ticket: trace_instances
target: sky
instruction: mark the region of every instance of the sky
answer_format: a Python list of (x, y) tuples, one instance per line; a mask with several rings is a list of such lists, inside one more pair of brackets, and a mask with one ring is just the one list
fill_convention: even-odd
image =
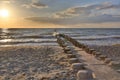
[(0, 27), (3, 28), (9, 27), (14, 28), (77, 28), (75, 27), (80, 28), (120, 28), (120, 0), (0, 0), (0, 10), (5, 9), (9, 12), (9, 16), (5, 17), (0, 16)]

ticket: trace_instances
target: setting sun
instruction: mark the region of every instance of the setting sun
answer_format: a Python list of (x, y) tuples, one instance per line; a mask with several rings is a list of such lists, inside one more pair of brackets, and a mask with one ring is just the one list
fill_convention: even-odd
[(3, 9), (1, 10), (0, 11), (0, 17), (8, 17), (9, 15), (9, 11), (7, 9)]

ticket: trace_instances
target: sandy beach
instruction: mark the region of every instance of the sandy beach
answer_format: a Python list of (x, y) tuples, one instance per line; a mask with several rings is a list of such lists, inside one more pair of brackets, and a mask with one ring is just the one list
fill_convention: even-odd
[(120, 45), (116, 45), (118, 44), (114, 45), (110, 45), (104, 46), (105, 45), (101, 46), (96, 46), (98, 45), (94, 46), (90, 46), (91, 48), (95, 48), (94, 49), (102, 54), (104, 54), (116, 61), (119, 61), (120, 63)]
[(69, 80), (76, 80), (75, 77), (75, 75), (70, 72), (70, 65), (67, 63), (66, 56), (63, 52), (61, 48), (60, 47), (52, 46), (38, 46), (34, 47), (28, 46), (20, 46), (18, 47), (1, 47), (0, 50), (0, 80), (64, 80), (62, 79)]
[[(3, 35), (1, 35), (1, 40), (0, 41), (0, 80), (77, 80), (77, 72), (72, 71), (72, 67), (71, 66), (72, 64), (69, 63), (69, 58), (68, 58), (68, 55), (64, 52), (63, 48), (59, 46), (59, 44), (57, 42), (56, 38), (51, 35), (50, 33), (49, 35), (45, 33), (45, 35), (44, 36), (42, 35), (42, 33), (39, 33), (39, 30), (35, 32), (33, 29), (23, 30), (21, 31), (18, 29), (16, 33), (21, 33), (21, 35), (18, 34), (14, 34), (14, 35), (7, 35), (5, 32)], [(115, 78), (120, 78), (118, 77), (119, 73), (117, 73), (117, 69), (120, 70), (120, 68), (117, 67), (117, 69), (116, 70), (105, 64), (103, 65), (102, 61), (97, 60), (97, 58), (95, 58), (95, 56), (89, 54), (80, 48), (79, 49), (75, 47), (75, 45), (72, 45), (72, 43), (67, 40), (65, 40), (65, 44), (67, 44), (68, 47), (71, 47), (72, 49), (71, 49), (73, 53), (70, 54), (76, 54), (76, 58), (77, 58), (81, 60), (82, 59), (83, 62), (80, 61), (79, 63), (82, 63), (85, 64), (86, 70), (88, 69), (92, 71), (95, 72), (95, 75), (97, 75), (98, 80), (110, 80), (111, 78), (115, 77)], [(81, 41), (77, 39), (74, 39), (77, 40), (79, 42), (89, 46), (90, 47), (90, 49), (95, 49), (95, 51), (100, 52), (101, 54), (107, 55), (108, 58), (112, 58), (113, 61), (117, 61), (120, 62), (120, 45), (113, 45), (113, 44), (118, 44), (119, 43), (119, 40), (118, 39), (114, 38), (114, 36), (109, 36), (107, 38), (105, 36), (100, 36), (98, 38), (103, 39), (103, 40), (99, 40), (97, 39), (98, 33), (96, 33), (96, 36), (91, 36), (90, 34), (89, 36), (85, 36), (86, 33), (83, 34), (80, 34), (84, 36), (77, 36), (81, 38), (82, 41)], [(10, 38), (8, 39), (6, 37), (10, 36)], [(113, 79), (113, 80), (119, 80), (119, 79)], [(74, 35), (74, 33), (72, 32), (72, 35)], [(16, 30), (13, 30), (13, 32)], [(43, 36), (43, 37), (40, 37), (40, 36)], [(109, 37), (111, 40), (109, 40)], [(30, 32), (30, 30), (32, 31)], [(76, 32), (75, 33), (76, 36)], [(69, 33), (70, 35), (71, 33)], [(107, 44), (106, 42), (108, 42)], [(77, 51), (77, 49), (79, 50)], [(76, 52), (78, 52), (77, 54)], [(95, 66), (94, 64), (96, 64)], [(112, 75), (114, 76), (112, 77)], [(111, 76), (110, 78), (109, 76)], [(62, 39), (64, 40), (63, 38)], [(92, 39), (92, 40), (89, 40)], [(89, 29), (88, 30), (89, 31)], [(101, 32), (101, 30), (100, 31)]]
[[(113, 61), (120, 62), (120, 45), (118, 44), (114, 44), (116, 45), (110, 45), (104, 46), (106, 45), (101, 46), (95, 45), (97, 46), (90, 46), (91, 48), (96, 50), (96, 51), (101, 53), (101, 54), (105, 55), (113, 60)], [(120, 65), (117, 66), (113, 66), (112, 69), (117, 70), (118, 70), (118, 73), (120, 69)]]
[[(62, 48), (58, 46), (10, 46), (12, 47), (8, 46), (10, 47), (1, 47), (0, 50), (0, 80), (76, 80), (76, 73), (75, 73), (71, 70), (71, 66), (68, 62), (67, 55), (64, 53)], [(114, 46), (91, 46), (91, 48), (93, 48), (97, 51), (102, 52), (100, 53), (104, 54), (117, 61), (120, 60), (120, 54), (119, 56), (120, 49), (119, 51), (120, 46), (112, 45)], [(100, 72), (97, 69), (93, 69), (96, 73), (97, 71)], [(99, 73), (96, 74), (99, 75)], [(90, 63), (85, 63), (88, 64)]]
[[(13, 46), (9, 47), (1, 47), (0, 50), (0, 80), (76, 80), (76, 75), (75, 73), (71, 71), (71, 69), (70, 65), (67, 60), (67, 55), (65, 54), (64, 53), (61, 47), (57, 46)], [(116, 59), (118, 60), (120, 59), (119, 52), (119, 48), (120, 46), (111, 46), (113, 47), (107, 46), (108, 47), (104, 46), (99, 47), (97, 46), (93, 46), (91, 47), (98, 51), (107, 55), (112, 58), (116, 60)]]

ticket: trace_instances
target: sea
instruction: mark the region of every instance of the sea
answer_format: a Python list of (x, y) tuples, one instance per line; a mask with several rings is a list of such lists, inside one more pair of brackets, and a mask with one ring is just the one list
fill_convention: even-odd
[(48, 45), (56, 46), (58, 45), (56, 41), (56, 38), (51, 34), (55, 31), (60, 32), (58, 33), (63, 33), (75, 39), (81, 43), (88, 45), (115, 45), (120, 44), (120, 28), (55, 28), (57, 29), (53, 28), (1, 28), (0, 31), (0, 47), (13, 46), (28, 46), (26, 45), (31, 46)]

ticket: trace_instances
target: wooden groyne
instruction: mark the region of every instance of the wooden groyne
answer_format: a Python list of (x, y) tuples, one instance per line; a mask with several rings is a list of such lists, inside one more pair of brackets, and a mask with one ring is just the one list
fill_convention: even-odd
[(60, 34), (59, 36), (64, 38), (65, 39), (69, 41), (75, 46), (79, 48), (82, 48), (85, 52), (94, 56), (98, 59), (102, 61), (110, 66), (112, 66), (116, 65), (116, 66), (120, 64), (119, 62), (116, 62), (114, 61), (110, 58), (105, 55), (100, 53), (101, 52), (97, 52), (96, 50), (90, 48), (86, 45), (81, 43), (74, 39), (64, 34)]
[[(67, 55), (69, 64), (71, 64), (71, 70), (75, 71), (76, 72), (77, 80), (118, 80), (120, 79), (119, 75), (120, 74), (115, 71), (116, 70), (111, 69), (111, 66), (116, 66), (120, 65), (120, 63), (114, 61), (110, 58), (105, 55), (102, 54), (93, 49), (90, 48), (86, 45), (80, 43), (76, 40), (72, 38), (67, 35), (63, 34), (58, 34), (54, 36), (57, 38), (57, 42), (63, 49), (65, 54)], [(100, 71), (98, 70), (99, 68), (100, 70)]]

